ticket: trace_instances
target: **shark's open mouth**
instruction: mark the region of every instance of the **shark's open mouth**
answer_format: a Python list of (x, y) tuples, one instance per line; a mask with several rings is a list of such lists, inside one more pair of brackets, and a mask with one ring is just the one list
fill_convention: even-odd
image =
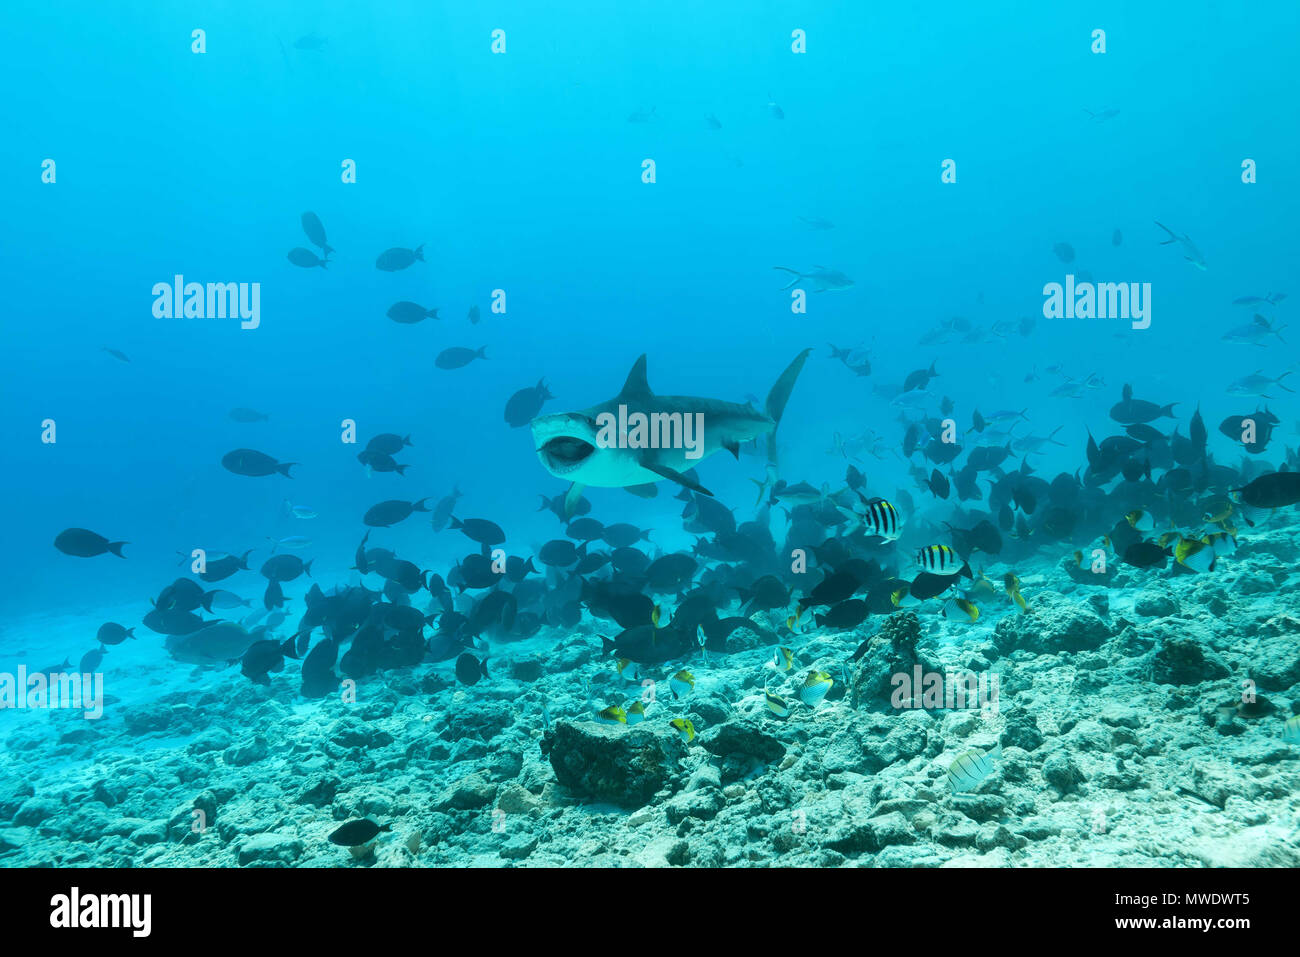
[(544, 455), (547, 466), (555, 473), (567, 472), (577, 468), (596, 451), (595, 446), (585, 440), (572, 436), (560, 436), (547, 441), (539, 451)]

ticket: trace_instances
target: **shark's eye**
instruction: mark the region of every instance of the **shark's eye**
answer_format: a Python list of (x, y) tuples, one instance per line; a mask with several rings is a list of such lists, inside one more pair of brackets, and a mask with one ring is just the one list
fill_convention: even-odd
[(594, 446), (590, 443), (578, 438), (570, 436), (562, 436), (550, 440), (543, 445), (543, 450), (551, 462), (562, 465), (576, 465), (588, 458), (595, 450)]

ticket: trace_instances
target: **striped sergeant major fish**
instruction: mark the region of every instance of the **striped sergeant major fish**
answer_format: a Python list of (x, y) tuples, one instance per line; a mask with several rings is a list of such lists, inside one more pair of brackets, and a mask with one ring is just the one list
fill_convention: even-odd
[(918, 549), (915, 555), (915, 563), (921, 570), (934, 575), (947, 576), (961, 575), (973, 579), (973, 575), (969, 567), (951, 547), (944, 545), (931, 545)]
[(868, 536), (876, 536), (888, 541), (894, 541), (900, 536), (903, 523), (899, 510), (891, 503), (879, 497), (869, 499), (858, 493), (862, 503), (863, 511), (840, 508), (840, 512), (850, 521), (849, 534), (861, 527)]

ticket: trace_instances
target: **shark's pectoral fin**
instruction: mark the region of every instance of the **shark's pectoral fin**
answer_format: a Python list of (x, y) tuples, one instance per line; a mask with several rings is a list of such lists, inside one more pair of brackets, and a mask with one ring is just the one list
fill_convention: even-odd
[(584, 490), (585, 486), (579, 483), (575, 482), (571, 486), (565, 496), (564, 503), (564, 508), (566, 520), (573, 517)]
[(673, 469), (647, 459), (642, 461), (641, 466), (698, 493), (713, 497), (713, 493), (684, 474)]
[(723, 443), (723, 447), (732, 454), (734, 458), (738, 461), (740, 457), (740, 443), (734, 441), (729, 443)]

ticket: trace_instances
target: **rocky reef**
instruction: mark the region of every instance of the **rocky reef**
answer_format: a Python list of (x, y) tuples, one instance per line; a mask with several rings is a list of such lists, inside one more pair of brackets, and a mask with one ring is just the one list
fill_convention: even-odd
[[(788, 674), (766, 667), (771, 650), (747, 645), (691, 663), (697, 687), (681, 699), (623, 681), (599, 654), (599, 639), (583, 625), (558, 643), (519, 643), (496, 648), (494, 677), (465, 688), (443, 665), (385, 673), (358, 686), (356, 700), (302, 701), (284, 676), (260, 688), (230, 670), (198, 673), (175, 687), (112, 704), (99, 721), (64, 712), (4, 717), (6, 763), (0, 769), (0, 864), (54, 866), (1055, 866), (1300, 866), (1300, 748), (1281, 741), (1282, 720), (1300, 710), (1300, 614), (1290, 607), (1297, 583), (1292, 528), (1264, 530), (1214, 574), (1170, 576), (1119, 568), (1103, 578), (1080, 577), (1069, 563), (1022, 575), (1027, 611), (993, 599), (975, 624), (908, 612), (869, 619), (855, 631), (815, 631), (801, 638)], [(948, 672), (998, 678), (996, 707), (933, 708), (915, 693), (898, 701), (898, 675)], [(998, 751), (992, 772), (969, 791), (955, 794), (946, 770), (957, 754)], [(359, 816), (392, 826), (369, 845), (351, 852), (326, 840), (339, 823)], [(647, 718), (634, 726), (595, 724), (597, 710), (641, 697)], [(801, 704), (797, 687), (812, 669), (830, 673), (836, 686), (817, 708)], [(765, 690), (791, 703), (785, 719), (767, 709)], [(687, 718), (696, 732), (690, 742), (668, 722)], [(667, 674), (648, 670), (660, 690)]]

